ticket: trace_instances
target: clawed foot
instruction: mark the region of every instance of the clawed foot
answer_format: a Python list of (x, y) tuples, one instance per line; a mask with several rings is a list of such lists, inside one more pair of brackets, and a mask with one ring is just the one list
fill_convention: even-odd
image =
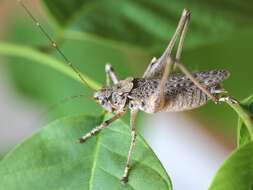
[(84, 143), (86, 140), (87, 139), (81, 138), (80, 138), (75, 142), (80, 143)]
[(123, 176), (121, 179), (121, 182), (124, 186), (128, 181), (128, 177), (127, 176)]
[(98, 132), (97, 128), (95, 128), (88, 133), (83, 136), (77, 140), (77, 143), (83, 143), (88, 139), (94, 135)]
[(235, 99), (231, 97), (227, 96), (228, 97), (222, 97), (218, 99), (218, 103), (224, 102), (234, 104), (238, 104), (238, 101)]

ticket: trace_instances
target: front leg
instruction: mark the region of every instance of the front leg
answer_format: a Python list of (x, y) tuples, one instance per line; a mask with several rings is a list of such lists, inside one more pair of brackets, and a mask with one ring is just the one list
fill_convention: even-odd
[(130, 162), (132, 155), (136, 142), (137, 133), (136, 132), (136, 125), (135, 127), (136, 122), (136, 118), (137, 116), (138, 110), (131, 110), (130, 126), (131, 128), (131, 142), (129, 150), (127, 159), (125, 167), (123, 176), (121, 180), (124, 184), (125, 183), (129, 180), (128, 179), (130, 167)]
[(107, 63), (105, 66), (106, 78), (106, 84), (109, 85), (110, 85), (110, 83), (111, 79), (113, 83), (116, 84), (118, 83), (118, 79), (115, 73), (114, 74), (114, 70), (111, 64)]
[(106, 127), (112, 123), (116, 120), (120, 118), (125, 112), (120, 112), (116, 114), (111, 118), (105, 121), (101, 124), (93, 129), (89, 132), (87, 133), (78, 140), (79, 143), (83, 143), (89, 138), (93, 136), (98, 133), (98, 132)]

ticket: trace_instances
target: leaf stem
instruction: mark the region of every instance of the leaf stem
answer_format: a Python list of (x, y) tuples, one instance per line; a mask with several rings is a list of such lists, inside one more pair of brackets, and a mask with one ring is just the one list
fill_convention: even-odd
[[(62, 62), (53, 57), (27, 46), (14, 44), (4, 42), (0, 42), (0, 54), (7, 56), (11, 56), (28, 59), (34, 61), (38, 63), (52, 68), (67, 75), (68, 76), (80, 82), (82, 82), (76, 74), (76, 73), (72, 71), (69, 67)], [(101, 86), (100, 84), (89, 77), (83, 74), (81, 74), (84, 79), (88, 82), (91, 87), (95, 89), (99, 89)]]
[(253, 120), (252, 120), (250, 112), (246, 109), (245, 109), (243, 105), (239, 103), (238, 104), (232, 103), (228, 103), (228, 104), (239, 116), (241, 118), (245, 124), (250, 134), (251, 140), (253, 140)]

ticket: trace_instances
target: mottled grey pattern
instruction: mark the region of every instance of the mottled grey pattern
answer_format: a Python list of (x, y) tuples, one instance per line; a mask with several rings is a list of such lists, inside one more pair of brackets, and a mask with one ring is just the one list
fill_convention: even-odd
[[(209, 86), (216, 84), (221, 82), (229, 77), (229, 72), (225, 70), (208, 70), (210, 71), (193, 72), (192, 74), (194, 78), (198, 80), (201, 84)], [(173, 76), (169, 77), (169, 81), (175, 85), (175, 86), (186, 85), (191, 85), (193, 84), (186, 76), (181, 74), (176, 74), (178, 75), (171, 75)]]
[[(185, 75), (177, 74), (178, 75), (173, 75), (166, 81), (165, 88), (165, 105), (163, 109), (158, 111), (180, 111), (192, 109), (200, 106), (206, 103), (209, 99), (207, 95), (202, 91), (189, 79)], [(148, 79), (138, 78), (133, 81), (134, 85), (128, 97), (133, 100), (137, 100), (141, 101), (141, 109), (146, 112), (151, 113), (155, 112), (150, 104), (152, 98), (158, 95), (158, 87), (160, 83), (160, 79)], [(229, 74), (226, 70), (211, 70), (209, 71), (198, 72), (192, 73), (195, 78), (214, 95), (217, 93), (214, 91), (220, 89), (220, 82), (228, 78)]]

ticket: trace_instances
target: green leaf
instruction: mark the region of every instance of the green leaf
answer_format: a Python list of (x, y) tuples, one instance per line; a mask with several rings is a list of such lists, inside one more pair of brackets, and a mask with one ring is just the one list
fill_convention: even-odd
[(62, 189), (66, 190), (81, 189), (126, 189), (165, 190), (172, 189), (170, 180), (160, 162), (150, 148), (139, 135), (137, 139), (137, 142), (132, 161), (132, 169), (130, 173), (129, 183), (124, 188), (120, 182), (120, 179), (123, 173), (126, 159), (130, 142), (130, 129), (121, 121), (117, 121), (104, 130), (98, 135), (93, 137), (83, 144), (79, 144), (75, 143), (78, 138), (93, 128), (102, 121), (98, 118), (82, 115), (78, 116), (74, 116), (58, 120), (43, 128), (32, 136), (19, 145), (5, 157), (0, 163), (0, 176), (1, 182), (0, 189), (3, 190), (25, 189), (23, 190), (36, 189)]
[(213, 182), (211, 183), (210, 190), (234, 190), (232, 189), (239, 190), (249, 190), (253, 189), (253, 144), (252, 140), (253, 136), (253, 96), (246, 99), (239, 104), (234, 104), (228, 103), (237, 113), (239, 117), (238, 128), (237, 140), (238, 144), (238, 149), (232, 153), (229, 157), (223, 164), (218, 171), (214, 178)]
[(210, 190), (252, 190), (253, 188), (253, 142), (251, 142), (247, 144), (242, 146), (231, 154), (231, 155), (223, 164), (217, 173), (209, 189)]
[[(252, 30), (245, 30), (241, 25), (244, 21), (244, 17), (238, 17), (234, 26), (235, 29), (227, 31), (221, 31), (216, 35), (222, 39), (217, 43), (212, 43), (209, 40), (209, 35), (205, 35), (201, 41), (206, 44), (199, 47), (183, 49), (182, 63), (185, 63), (190, 70), (205, 70), (217, 68), (227, 69), (231, 73), (231, 77), (225, 81), (225, 87), (228, 92), (235, 97), (240, 99), (251, 93), (253, 89), (249, 84), (246, 89), (242, 84), (246, 84), (250, 79), (251, 73), (250, 72), (253, 68), (251, 61)], [(116, 72), (121, 79), (128, 76), (142, 76), (145, 68), (153, 56), (159, 56), (159, 53), (151, 55), (147, 48), (127, 48), (117, 41), (105, 40), (97, 35), (95, 35), (75, 29), (76, 30), (69, 30), (63, 33), (64, 43), (59, 45), (65, 54), (81, 71), (102, 84), (105, 82), (104, 66), (105, 62), (110, 62), (114, 67)], [(58, 73), (40, 68), (35, 64), (27, 64), (27, 60), (11, 59), (9, 66), (12, 72), (7, 73), (12, 76), (19, 93), (24, 94), (48, 106), (57, 102), (64, 97), (75, 95), (83, 92), (81, 85), (74, 82), (66, 77), (58, 76)], [(233, 131), (231, 127), (237, 120), (232, 110), (228, 110), (222, 105), (217, 106), (211, 103), (193, 112), (198, 114), (196, 118), (203, 118), (210, 121), (208, 126), (224, 132), (230, 138)], [(24, 17), (15, 17), (15, 22), (9, 33), (12, 41), (24, 44), (31, 44), (36, 47), (48, 44), (45, 39), (26, 15), (22, 12)], [(199, 19), (208, 14), (214, 10), (220, 10), (225, 7), (217, 2), (205, 3), (212, 8), (203, 12), (199, 9), (193, 7), (197, 7), (204, 2), (198, 4), (192, 1), (187, 3), (187, 7), (192, 11), (192, 19)], [(67, 113), (85, 113), (91, 109), (87, 101), (82, 100), (81, 104), (67, 104), (54, 112), (54, 114), (61, 115), (67, 115)], [(211, 17), (205, 24), (198, 27), (198, 30), (193, 30), (193, 22), (191, 22), (188, 34), (186, 39), (191, 41), (191, 35), (195, 35), (197, 40), (200, 40), (195, 33), (205, 29), (211, 19), (218, 17), (218, 12), (214, 12), (215, 17)], [(244, 2), (240, 1), (235, 11), (229, 14), (238, 14), (237, 10), (247, 7), (251, 10), (251, 6), (247, 6)], [(160, 53), (164, 49), (170, 37), (169, 33), (165, 40), (159, 49)], [(173, 18), (178, 19), (181, 9), (177, 7), (174, 11)], [(216, 30), (218, 19), (216, 23), (209, 24)], [(170, 23), (166, 23), (172, 32), (174, 29)], [(220, 12), (219, 14), (222, 18), (228, 12)], [(44, 24), (45, 29), (50, 31), (50, 27)], [(76, 14), (73, 18), (74, 20), (78, 18), (80, 14)], [(170, 7), (179, 2), (172, 1)], [(235, 7), (231, 4), (224, 9)], [(33, 11), (32, 7), (27, 2), (27, 6)], [(146, 53), (141, 55), (140, 49)], [(58, 3), (54, 1), (49, 1), (53, 4)], [(51, 24), (50, 19), (45, 21)], [(60, 9), (59, 13), (65, 15)], [(68, 1), (69, 4), (76, 1)], [(203, 34), (209, 34), (206, 30)], [(61, 8), (55, 6), (56, 10)], [(230, 36), (226, 34), (233, 32)], [(237, 19), (229, 21), (231, 23)], [(154, 41), (154, 45), (159, 43)], [(37, 76), (42, 76), (39, 80)], [(212, 125), (212, 121), (217, 124)], [(21, 61), (26, 64), (20, 64)], [(243, 66), (237, 63), (243, 63)], [(44, 19), (37, 18), (41, 21)], [(139, 36), (139, 33), (134, 34)], [(34, 71), (27, 73), (27, 71)], [(186, 42), (186, 45), (190, 43)]]
[[(16, 49), (11, 47), (7, 49), (2, 45), (0, 55), (8, 55), (8, 73), (15, 85), (16, 90), (19, 94), (27, 96), (43, 106), (48, 107), (54, 104), (63, 98), (81, 94), (90, 96), (91, 92), (83, 85), (71, 79), (73, 78), (79, 81), (77, 76), (61, 61), (62, 59), (56, 52), (52, 51), (47, 54), (41, 53), (36, 48), (48, 45), (48, 43), (27, 16), (24, 14), (22, 18), (15, 20), (9, 33), (14, 43), (9, 44), (25, 49), (17, 54), (9, 55)], [(89, 76), (97, 88), (101, 84), (105, 84), (105, 74), (104, 67), (106, 62), (111, 62), (120, 79), (129, 76), (137, 71), (143, 61), (143, 55), (137, 51), (123, 51), (109, 44), (91, 40), (83, 35), (76, 35), (71, 32), (64, 41), (64, 44), (59, 45), (61, 49), (68, 58), (79, 70), (85, 77)], [(95, 102), (90, 99), (81, 98), (78, 100), (72, 101), (67, 104), (62, 105), (48, 115), (50, 120), (71, 114), (90, 113), (101, 113), (101, 108)], [(37, 52), (44, 57), (48, 55), (48, 60), (55, 60), (56, 64), (46, 63), (41, 63), (44, 59), (36, 58)], [(18, 45), (16, 43), (26, 45)]]
[(209, 1), (194, 0), (186, 3), (185, 1), (143, 0), (127, 0), (123, 1), (105, 0), (96, 1), (92, 0), (74, 0), (70, 1), (64, 0), (43, 0), (55, 21), (63, 28), (67, 26), (73, 28), (71, 29), (88, 33), (94, 36), (143, 47), (159, 47), (167, 43), (175, 29), (183, 8), (189, 8), (192, 12), (192, 17), (189, 36), (187, 38), (188, 42), (186, 44), (190, 46), (209, 44), (218, 40), (223, 40), (232, 32), (253, 26), (251, 21), (253, 17), (252, 13), (253, 9), (253, 2), (249, 1), (248, 2), (228, 1), (224, 0), (208, 2)]
[[(50, 67), (56, 70), (57, 71), (61, 72), (74, 79), (80, 82), (82, 82), (76, 73), (65, 63), (63, 63), (48, 55), (40, 52), (39, 51), (26, 46), (18, 45), (4, 42), (0, 42), (0, 54), (7, 56), (11, 56), (28, 59), (40, 64)], [(81, 74), (82, 76), (88, 83), (91, 87), (96, 89), (100, 88), (100, 85), (95, 81), (94, 81), (90, 78)]]
[(251, 141), (253, 140), (253, 100), (253, 96), (251, 96), (238, 104), (229, 103), (230, 106), (235, 110), (239, 117), (238, 126), (238, 135), (237, 133), (238, 140), (237, 138), (238, 146), (240, 146), (246, 144)]
[[(83, 4), (88, 1), (83, 0), (83, 1), (78, 0), (66, 1), (57, 0), (51, 1), (44, 0), (44, 4), (45, 3), (56, 20), (58, 22), (62, 25), (66, 25), (75, 15), (76, 14), (83, 8)], [(90, 4), (92, 4), (91, 2)]]
[[(238, 122), (237, 137), (237, 145), (240, 146), (241, 146), (248, 143), (252, 140), (251, 137), (250, 132), (245, 124), (241, 118), (240, 117)], [(253, 124), (253, 95), (243, 101), (242, 104), (241, 104), (244, 109), (247, 110), (250, 115), (249, 117), (251, 118)], [(250, 127), (253, 128), (253, 125)]]
[(237, 146), (239, 147), (249, 143), (251, 140), (250, 134), (246, 126), (240, 117), (238, 120), (237, 135)]

